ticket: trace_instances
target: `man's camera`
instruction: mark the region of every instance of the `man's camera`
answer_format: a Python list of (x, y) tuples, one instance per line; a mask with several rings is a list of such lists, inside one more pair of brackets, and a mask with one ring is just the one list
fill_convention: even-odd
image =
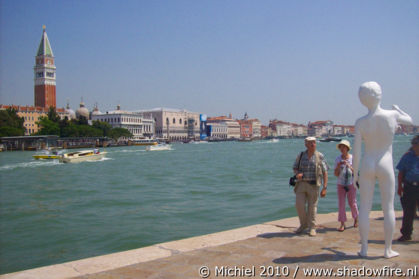
[(289, 181), (289, 185), (291, 186), (295, 186), (297, 181), (296, 175), (295, 175), (291, 177), (290, 177)]

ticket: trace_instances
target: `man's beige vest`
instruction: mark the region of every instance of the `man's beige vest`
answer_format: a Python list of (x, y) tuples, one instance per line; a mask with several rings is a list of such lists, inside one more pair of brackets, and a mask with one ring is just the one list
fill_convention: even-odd
[(320, 156), (318, 151), (316, 149), (315, 153), (315, 157), (316, 173), (316, 186), (320, 187), (322, 184), (323, 171), (321, 165)]

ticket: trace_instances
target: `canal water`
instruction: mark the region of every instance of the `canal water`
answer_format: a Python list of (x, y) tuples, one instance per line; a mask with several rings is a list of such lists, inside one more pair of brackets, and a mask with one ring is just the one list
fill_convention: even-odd
[[(32, 159), (33, 152), (1, 152), (0, 158), (0, 274), (152, 245), (158, 243), (211, 233), (260, 223), (296, 215), (293, 189), (288, 186), (288, 180), (292, 172), (291, 167), (296, 157), (304, 148), (303, 139), (290, 139), (277, 142), (264, 141), (246, 142), (227, 142), (200, 144), (173, 144), (172, 150), (148, 152), (140, 146), (107, 148), (107, 158), (101, 161), (72, 164), (61, 164), (56, 161), (36, 161)], [(318, 212), (324, 213), (337, 211), (336, 178), (329, 172), (329, 189), (327, 197), (320, 200)], [(395, 164), (409, 147), (411, 137), (397, 136), (394, 141), (393, 153)], [(331, 168), (339, 153), (334, 142), (326, 143), (319, 142), (318, 150), (324, 153)], [(378, 189), (376, 189), (373, 209), (381, 209)], [(396, 196), (395, 207), (400, 210), (400, 201)]]

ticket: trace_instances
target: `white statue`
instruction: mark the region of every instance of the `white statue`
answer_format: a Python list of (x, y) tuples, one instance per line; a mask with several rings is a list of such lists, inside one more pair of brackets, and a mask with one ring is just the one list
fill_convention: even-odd
[[(380, 107), (380, 102), (382, 93), (380, 85), (375, 82), (366, 82), (361, 85), (359, 91), (360, 102), (368, 108), (368, 114), (358, 119), (355, 125), (355, 133), (353, 161), (354, 175), (354, 181), (358, 181), (358, 170), (360, 171), (359, 176), (360, 198), (359, 227), (361, 242), (361, 248), (359, 255), (363, 257), (367, 257), (369, 226), (369, 214), (372, 206), (372, 202), (376, 179), (378, 179), (379, 186), (381, 194), (381, 201), (384, 218), (384, 223), (385, 245), (384, 257), (389, 258), (400, 255), (391, 249), (393, 235), (395, 227), (394, 199), (395, 187), (395, 179), (392, 154), (392, 143), (394, 135), (399, 124), (412, 124), (412, 118), (397, 106), (393, 104), (393, 110), (385, 110)], [(364, 141), (364, 152), (361, 165), (360, 161), (362, 141)]]

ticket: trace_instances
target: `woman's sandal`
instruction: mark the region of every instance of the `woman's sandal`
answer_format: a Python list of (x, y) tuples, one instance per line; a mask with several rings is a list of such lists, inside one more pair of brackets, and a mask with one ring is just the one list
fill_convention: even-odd
[(358, 221), (357, 218), (354, 222), (354, 223), (353, 227), (356, 228), (358, 227)]
[(344, 227), (345, 226), (341, 227), (337, 229), (339, 232), (343, 232), (346, 228)]

